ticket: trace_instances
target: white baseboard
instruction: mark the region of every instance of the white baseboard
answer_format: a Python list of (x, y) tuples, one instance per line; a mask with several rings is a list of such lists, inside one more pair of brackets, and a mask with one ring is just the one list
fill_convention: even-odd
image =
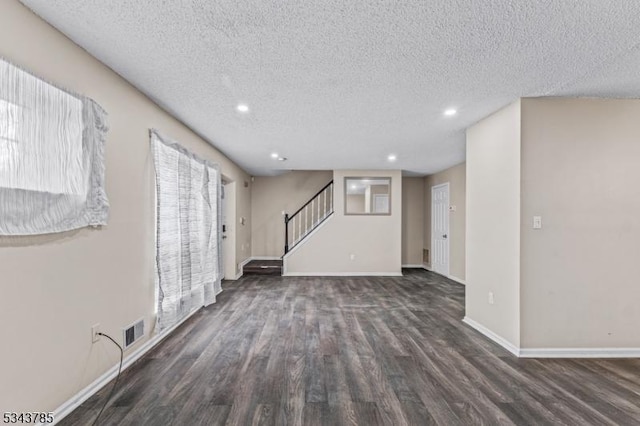
[(466, 286), (466, 281), (460, 278), (456, 277), (452, 275), (450, 275), (446, 277), (454, 281), (458, 282), (458, 283)]
[(282, 275), (285, 276), (324, 276), (328, 277), (333, 276), (341, 277), (356, 276), (402, 276), (402, 272), (289, 272)]
[(239, 265), (240, 266), (240, 270), (233, 279), (234, 281), (239, 279), (243, 276), (244, 272), (244, 266), (250, 262), (252, 258), (248, 258)]
[(244, 260), (240, 265), (240, 271), (235, 277), (233, 280), (237, 280), (241, 278), (243, 276), (244, 272), (244, 266), (248, 264), (250, 262), (254, 260), (279, 260), (282, 258), (278, 256), (253, 256)]
[(466, 281), (462, 279), (452, 275), (445, 275), (435, 271), (430, 267), (426, 265), (421, 265), (419, 266), (426, 270), (440, 275), (445, 277), (458, 283), (466, 286), (467, 285)]
[[(436, 273), (431, 268), (426, 265), (422, 264), (406, 264), (401, 266), (403, 267), (401, 268), (417, 268), (426, 270), (432, 272)], [(454, 281), (458, 283), (466, 286), (466, 281), (460, 278), (456, 277), (452, 275), (445, 275), (439, 274)]]
[(502, 337), (496, 334), (487, 328), (475, 321), (465, 316), (462, 321), (491, 340), (498, 344), (514, 355), (520, 357), (520, 349)]
[(462, 321), (479, 332), (500, 345), (510, 352), (518, 357), (525, 358), (640, 358), (640, 348), (518, 348), (503, 338), (470, 318), (466, 317)]
[(240, 271), (232, 278), (228, 279), (228, 281), (234, 281), (240, 279), (243, 275), (244, 271), (243, 270), (244, 266), (252, 260), (255, 258), (249, 257), (239, 264), (239, 267)]
[[(55, 421), (52, 423), (39, 423), (38, 425), (49, 426), (57, 423), (69, 414), (106, 385), (117, 376), (118, 368), (118, 364), (109, 369), (90, 384), (62, 404), (53, 412)], [(200, 310), (196, 309), (178, 323), (151, 338), (124, 359), (122, 367), (122, 371), (124, 371), (159, 343), (167, 337), (178, 327), (191, 317), (194, 314)]]
[(520, 357), (527, 358), (640, 358), (640, 348), (530, 348), (526, 349), (520, 349)]

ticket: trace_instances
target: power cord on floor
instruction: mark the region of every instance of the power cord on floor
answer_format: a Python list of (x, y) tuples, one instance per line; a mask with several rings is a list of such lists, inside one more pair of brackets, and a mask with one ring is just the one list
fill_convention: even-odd
[(113, 386), (100, 411), (97, 416), (92, 425), (97, 425), (99, 419), (108, 403), (111, 399), (116, 388), (121, 374), (123, 362), (123, 349), (114, 339), (107, 335), (103, 333), (99, 332), (98, 335), (106, 337), (118, 347), (120, 351), (120, 362), (118, 372)]

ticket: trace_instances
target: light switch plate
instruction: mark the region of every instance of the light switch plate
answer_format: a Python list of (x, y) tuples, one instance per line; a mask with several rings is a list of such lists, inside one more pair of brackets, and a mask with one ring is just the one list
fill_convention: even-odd
[(542, 229), (542, 217), (540, 216), (534, 216), (533, 219), (533, 229)]

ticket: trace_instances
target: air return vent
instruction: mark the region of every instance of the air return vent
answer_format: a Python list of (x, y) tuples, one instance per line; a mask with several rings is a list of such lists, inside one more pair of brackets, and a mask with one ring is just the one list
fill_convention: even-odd
[(124, 340), (124, 348), (127, 348), (144, 336), (144, 319), (140, 319), (131, 325), (127, 327), (123, 330), (124, 337), (123, 342)]

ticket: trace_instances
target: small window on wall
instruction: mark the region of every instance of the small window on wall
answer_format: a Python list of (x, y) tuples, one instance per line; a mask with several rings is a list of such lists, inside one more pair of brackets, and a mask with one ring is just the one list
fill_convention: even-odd
[(345, 177), (345, 215), (391, 215), (391, 178), (387, 177)]
[(19, 111), (19, 106), (8, 102), (0, 98), (0, 138), (7, 142), (16, 142), (16, 121), (13, 117), (17, 116)]
[[(87, 192), (87, 180), (84, 172), (83, 155), (83, 104), (81, 100), (53, 86), (40, 85), (35, 93), (25, 96), (20, 105), (0, 97), (0, 187), (30, 191), (45, 192), (53, 194), (82, 195)], [(24, 73), (25, 84), (37, 85), (37, 78)]]
[(108, 126), (106, 111), (90, 98), (70, 92), (42, 80), (28, 72), (0, 58), (0, 235), (35, 235), (62, 232), (85, 227), (107, 225), (109, 206), (104, 186), (104, 148)]

